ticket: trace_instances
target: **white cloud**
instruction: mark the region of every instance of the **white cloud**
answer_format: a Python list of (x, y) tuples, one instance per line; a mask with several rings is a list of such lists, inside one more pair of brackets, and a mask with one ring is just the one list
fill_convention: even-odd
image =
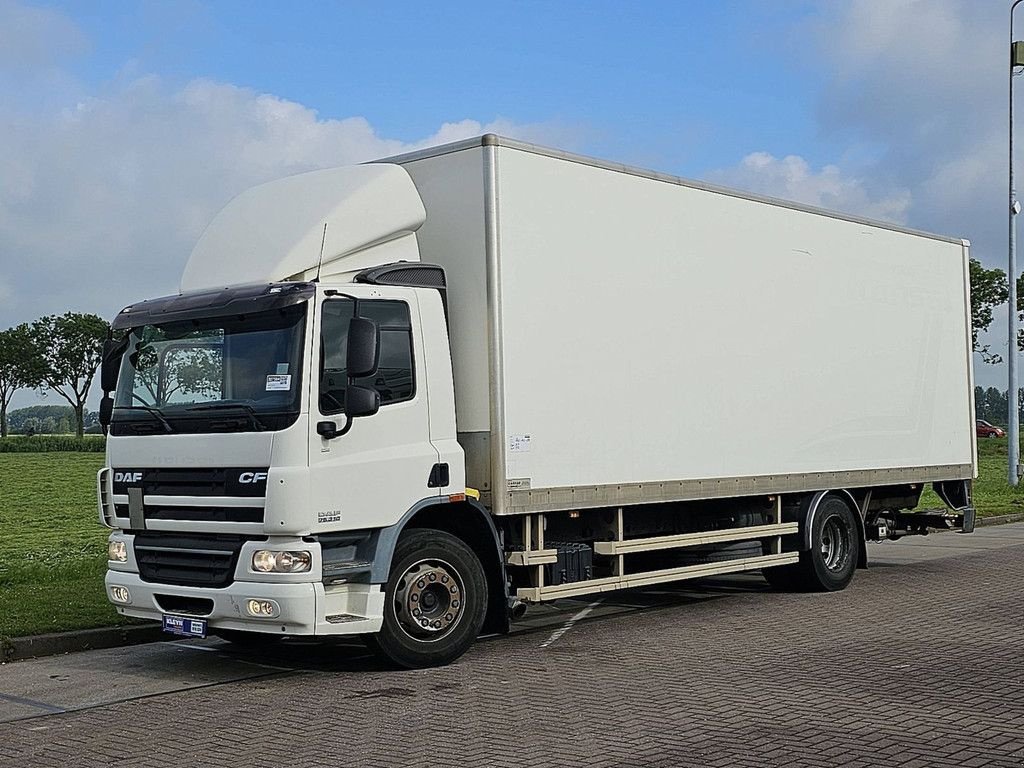
[(410, 143), (382, 137), (365, 118), (323, 119), (305, 105), (228, 84), (199, 79), (173, 89), (156, 76), (146, 76), (117, 83), (103, 93), (86, 96), (56, 112), (44, 110), (0, 127), (0, 172), (6, 183), (0, 186), (0, 283), (9, 284), (11, 296), (0, 309), (0, 326), (31, 320), (45, 312), (92, 311), (109, 317), (123, 305), (143, 297), (172, 292), (194, 242), (215, 212), (238, 192), (253, 184), (309, 169), (355, 163), (491, 131), (531, 141), (565, 144), (573, 131), (559, 124), (524, 125), (501, 119), (488, 123), (468, 119), (443, 124), (431, 135)]
[(910, 192), (898, 190), (885, 195), (872, 195), (862, 179), (844, 175), (836, 165), (827, 165), (818, 170), (813, 170), (804, 158), (794, 155), (778, 158), (766, 152), (756, 152), (746, 156), (737, 166), (712, 172), (708, 176), (709, 180), (725, 185), (828, 209), (898, 223), (905, 223), (911, 200)]

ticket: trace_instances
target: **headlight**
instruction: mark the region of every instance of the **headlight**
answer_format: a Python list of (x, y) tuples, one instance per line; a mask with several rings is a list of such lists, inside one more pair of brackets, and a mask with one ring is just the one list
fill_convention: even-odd
[(118, 562), (126, 562), (127, 558), (127, 551), (125, 542), (120, 540), (108, 541), (108, 560)]
[(266, 573), (294, 573), (310, 571), (312, 558), (310, 551), (282, 551), (278, 552), (267, 550), (258, 550), (252, 556), (252, 566), (253, 570)]

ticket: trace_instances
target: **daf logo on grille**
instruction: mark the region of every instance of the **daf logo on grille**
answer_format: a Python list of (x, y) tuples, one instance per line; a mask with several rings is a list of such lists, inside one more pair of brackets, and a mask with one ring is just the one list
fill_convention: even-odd
[(126, 483), (141, 482), (142, 478), (142, 472), (114, 472), (114, 482), (119, 483)]
[(244, 472), (239, 475), (238, 482), (241, 484), (253, 484), (266, 481), (267, 477), (267, 472)]

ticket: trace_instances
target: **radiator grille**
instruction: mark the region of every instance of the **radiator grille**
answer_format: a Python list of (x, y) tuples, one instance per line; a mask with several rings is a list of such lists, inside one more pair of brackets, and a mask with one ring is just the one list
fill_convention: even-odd
[[(181, 506), (177, 505), (157, 505), (145, 504), (143, 508), (144, 519), (148, 521), (157, 520), (222, 522), (262, 523), (264, 519), (264, 509), (260, 507)], [(117, 517), (129, 518), (129, 509), (127, 504), (117, 504), (115, 506)]]
[(241, 548), (247, 539), (240, 536), (216, 535), (189, 535), (148, 533), (135, 535), (134, 549), (141, 579), (146, 582), (188, 586), (220, 588), (232, 583)]

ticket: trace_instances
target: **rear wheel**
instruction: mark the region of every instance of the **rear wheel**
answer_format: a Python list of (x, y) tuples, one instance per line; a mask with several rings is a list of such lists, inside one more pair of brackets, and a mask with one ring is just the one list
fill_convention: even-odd
[(487, 585), (484, 570), (476, 554), (461, 540), (445, 532), (432, 529), (414, 529), (404, 533), (396, 548), (385, 592), (384, 620), (380, 633), (367, 638), (367, 644), (376, 652), (401, 667), (418, 668), (445, 665), (465, 653), (481, 632), (487, 604)]
[(811, 525), (809, 551), (801, 552), (799, 563), (764, 570), (763, 574), (772, 587), (782, 590), (825, 591), (836, 591), (844, 589), (853, 578), (857, 564), (859, 530), (854, 511), (847, 502), (837, 496), (827, 496), (820, 503)]

